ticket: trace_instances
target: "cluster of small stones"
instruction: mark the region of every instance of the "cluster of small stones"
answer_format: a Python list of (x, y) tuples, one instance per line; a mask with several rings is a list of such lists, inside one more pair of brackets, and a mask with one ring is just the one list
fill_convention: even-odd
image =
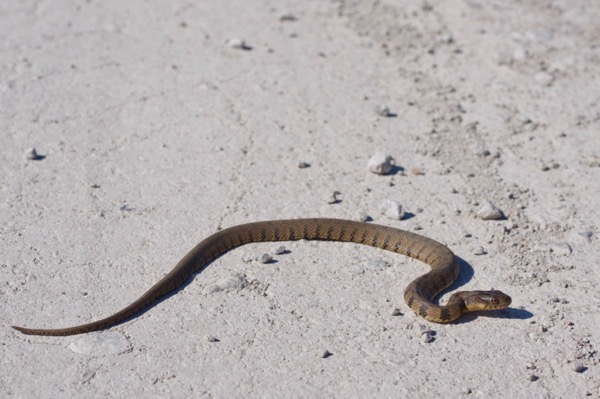
[(247, 254), (242, 255), (242, 259), (245, 263), (256, 262), (260, 263), (265, 264), (273, 263), (274, 259), (273, 255), (280, 255), (288, 253), (288, 249), (284, 246), (279, 246), (272, 249), (271, 253), (261, 253), (253, 255)]

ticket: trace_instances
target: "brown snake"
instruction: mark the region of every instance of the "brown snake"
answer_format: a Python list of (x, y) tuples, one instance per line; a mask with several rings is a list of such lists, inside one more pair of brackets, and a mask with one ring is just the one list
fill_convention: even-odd
[(298, 219), (257, 222), (235, 226), (220, 231), (203, 240), (184, 256), (170, 272), (133, 303), (109, 317), (90, 323), (72, 327), (56, 329), (35, 329), (13, 326), (17, 330), (28, 335), (63, 336), (79, 334), (105, 329), (122, 322), (151, 306), (160, 298), (182, 286), (195, 273), (202, 270), (215, 259), (232, 249), (251, 242), (306, 240), (342, 241), (359, 243), (403, 254), (429, 264), (432, 270), (409, 283), (404, 293), (404, 298), (409, 307), (419, 315), (432, 322), (445, 323), (458, 319), (463, 313), (482, 310), (502, 309), (510, 305), (511, 297), (497, 290), (483, 291), (463, 291), (454, 293), (443, 307), (431, 302), (438, 294), (453, 283), (459, 275), (459, 267), (453, 252), (442, 244), (429, 238), (413, 233), (390, 227), (353, 221), (334, 219)]

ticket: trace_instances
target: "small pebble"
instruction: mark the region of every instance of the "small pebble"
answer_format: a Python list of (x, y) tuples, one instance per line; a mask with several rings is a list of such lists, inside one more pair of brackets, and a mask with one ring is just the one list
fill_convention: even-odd
[(527, 375), (527, 379), (532, 382), (536, 381), (540, 378), (537, 375), (530, 373)]
[(280, 17), (279, 20), (283, 22), (292, 22), (297, 21), (297, 17), (294, 15), (288, 12), (284, 12)]
[(40, 159), (40, 157), (35, 148), (30, 148), (26, 150), (25, 155), (26, 159), (31, 160), (36, 160)]
[(370, 220), (371, 220), (371, 218), (366, 211), (362, 210), (364, 211), (360, 211), (358, 216), (358, 220), (362, 222), (366, 222)]
[(524, 125), (529, 124), (530, 124), (534, 121), (529, 116), (525, 115), (519, 115), (517, 118), (517, 119), (520, 123)]
[(389, 107), (385, 105), (379, 105), (375, 107), (375, 112), (379, 115), (385, 117), (389, 117), (394, 115), (391, 111)]
[(434, 341), (434, 337), (429, 333), (425, 333), (421, 335), (421, 341), (424, 343), (430, 343)]
[(251, 48), (243, 39), (237, 38), (232, 38), (227, 41), (228, 46), (235, 49), (247, 50), (251, 50)]
[(255, 258), (256, 261), (260, 263), (266, 264), (272, 262), (273, 260), (272, 256), (268, 254), (264, 253), (263, 254), (257, 255)]
[(415, 335), (417, 335), (423, 342), (428, 343), (432, 342), (434, 339), (435, 332), (432, 330), (427, 326), (423, 324), (419, 324), (416, 329), (415, 331)]
[(337, 197), (342, 194), (338, 191), (334, 191), (334, 192), (327, 195), (325, 201), (329, 204), (336, 204), (342, 201)]
[(302, 169), (310, 167), (310, 164), (306, 162), (302, 161), (301, 160), (298, 164), (298, 166), (301, 170)]
[(552, 162), (548, 163), (544, 163), (540, 164), (540, 170), (544, 171), (548, 171), (553, 169), (557, 169), (560, 168), (560, 164), (559, 164), (555, 162)]
[(392, 316), (401, 316), (405, 315), (399, 310), (401, 309), (395, 308), (392, 313)]
[(280, 246), (276, 248), (273, 251), (274, 254), (279, 255), (286, 253), (287, 249), (285, 246)]
[(391, 171), (394, 164), (394, 160), (392, 156), (384, 153), (375, 153), (369, 160), (367, 165), (369, 170), (373, 173), (383, 175), (387, 174)]
[(588, 243), (592, 241), (592, 236), (593, 238), (594, 234), (591, 230), (583, 230), (585, 231), (580, 231), (576, 233), (577, 235), (581, 240), (582, 241)]
[(442, 43), (446, 43), (449, 44), (454, 42), (453, 36), (449, 33), (445, 33), (440, 36), (440, 40)]
[(209, 342), (219, 342), (221, 341), (217, 338), (211, 335), (209, 335), (205, 337), (206, 341)]
[(483, 255), (487, 254), (486, 250), (483, 247), (479, 246), (475, 248), (473, 252), (474, 255)]
[(486, 201), (482, 206), (477, 212), (477, 216), (483, 220), (496, 220), (500, 219), (504, 217), (504, 215), (502, 211), (489, 201)]
[(530, 362), (526, 364), (526, 368), (529, 370), (534, 370), (536, 369), (536, 365), (535, 364)]
[(325, 350), (321, 355), (322, 358), (327, 358), (333, 355), (333, 353), (328, 350)]
[(471, 149), (474, 154), (478, 156), (487, 156), (491, 155), (491, 152), (481, 144), (476, 144), (471, 146)]
[(505, 224), (504, 223), (503, 229), (504, 233), (509, 233), (514, 229), (518, 227), (517, 223), (511, 222), (510, 221)]
[(571, 366), (572, 370), (576, 372), (580, 373), (586, 370), (587, 369), (581, 361), (575, 361)]
[(386, 216), (391, 219), (397, 220), (401, 220), (405, 213), (402, 204), (398, 201), (386, 199), (381, 202), (379, 208), (381, 214)]

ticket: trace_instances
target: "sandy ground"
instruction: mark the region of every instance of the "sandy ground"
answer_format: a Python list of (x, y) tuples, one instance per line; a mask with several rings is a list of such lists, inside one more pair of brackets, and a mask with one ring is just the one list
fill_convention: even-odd
[[(1, 323), (0, 396), (24, 398), (91, 397), (465, 397), (578, 398), (599, 396), (600, 283), (598, 233), (600, 185), (600, 3), (594, 0), (542, 2), (434, 1), (421, 2), (293, 1), (163, 1), (4, 1), (0, 6), (0, 238), (0, 317)], [(245, 255), (272, 251), (273, 244), (252, 244), (225, 254), (180, 291), (142, 315), (105, 332), (62, 338), (24, 336), (9, 326), (64, 327), (107, 316), (135, 299), (169, 270), (193, 245), (218, 229), (250, 221), (316, 216), (356, 219), (363, 210), (377, 223), (413, 230), (447, 244), (464, 261), (460, 289), (499, 289), (513, 296), (512, 308), (446, 325), (430, 324), (412, 313), (401, 298), (404, 287), (427, 267), (406, 257), (355, 244), (299, 242), (285, 244), (289, 251), (269, 264), (243, 262)], [(394, 156), (398, 168), (385, 177), (368, 172), (367, 160), (379, 150)], [(380, 200), (399, 200), (410, 214), (402, 221), (393, 220), (378, 212)], [(481, 220), (476, 213), (489, 200), (506, 215), (503, 220)], [(434, 342), (424, 342), (420, 326), (431, 329)], [(245, 50), (227, 44), (232, 37), (245, 40)], [(38, 160), (25, 159), (29, 146), (38, 149)], [(394, 115), (385, 118), (374, 111), (386, 105)], [(326, 200), (335, 190), (341, 193), (335, 205)]]

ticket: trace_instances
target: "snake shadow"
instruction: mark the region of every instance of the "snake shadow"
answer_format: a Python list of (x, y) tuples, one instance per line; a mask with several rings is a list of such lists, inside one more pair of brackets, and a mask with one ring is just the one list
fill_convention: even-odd
[[(485, 317), (503, 319), (515, 319), (524, 320), (533, 317), (534, 314), (524, 309), (510, 307), (502, 310), (481, 311), (463, 314), (460, 318), (451, 324), (461, 324), (470, 322), (477, 319), (479, 317)], [(460, 273), (458, 279), (453, 284), (443, 291), (442, 291), (438, 297), (446, 294), (452, 291), (453, 292), (468, 283), (474, 277), (474, 269), (467, 261), (457, 255), (456, 258), (460, 269)]]
[[(483, 311), (463, 314), (460, 318), (452, 323), (457, 324), (468, 323), (480, 317), (485, 317), (511, 319), (527, 319), (532, 318), (533, 314), (524, 309), (508, 308), (503, 310)], [(146, 307), (138, 312), (116, 323), (112, 327), (117, 326), (138, 319), (143, 315), (160, 304), (184, 290), (207, 268), (217, 260), (213, 259), (212, 261), (208, 262), (195, 272), (178, 287), (165, 295), (157, 299)], [(452, 292), (463, 286), (473, 278), (474, 274), (474, 268), (466, 261), (458, 256), (456, 257), (460, 270), (460, 274), (456, 281), (450, 286), (439, 294), (438, 298), (452, 291)], [(269, 263), (278, 263), (274, 260)]]
[[(204, 265), (204, 266), (192, 274), (180, 285), (172, 291), (156, 299), (151, 303), (144, 308), (135, 313), (128, 317), (107, 327), (106, 330), (125, 324), (132, 321), (141, 320), (141, 316), (149, 312), (163, 302), (168, 300), (172, 297), (180, 293), (185, 290), (185, 288), (192, 284), (196, 277), (200, 274), (217, 259), (213, 259), (213, 260)], [(142, 295), (147, 291), (143, 291), (138, 295)], [(150, 289), (151, 287), (146, 288)], [(131, 303), (132, 301), (128, 302)]]

